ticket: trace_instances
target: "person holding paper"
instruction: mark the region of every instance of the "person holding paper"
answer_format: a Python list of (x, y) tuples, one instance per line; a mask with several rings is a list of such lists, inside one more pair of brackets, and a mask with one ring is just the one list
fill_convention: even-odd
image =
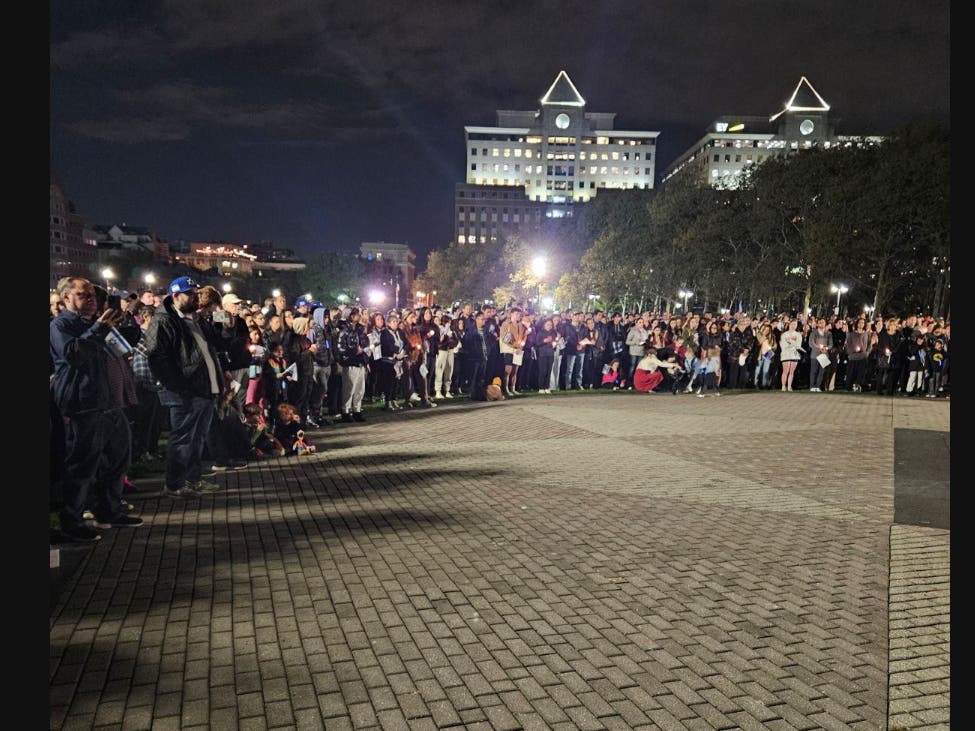
[(816, 323), (816, 327), (812, 329), (809, 335), (810, 365), (810, 392), (820, 392), (825, 368), (830, 365), (829, 351), (833, 347), (832, 334), (826, 327), (826, 319), (820, 318)]
[(502, 386), (505, 396), (519, 395), (516, 390), (517, 376), (520, 367), (523, 361), (524, 349), (528, 332), (527, 328), (522, 322), (523, 311), (516, 307), (509, 312), (509, 316), (500, 327), (500, 351), (504, 365), (504, 376)]

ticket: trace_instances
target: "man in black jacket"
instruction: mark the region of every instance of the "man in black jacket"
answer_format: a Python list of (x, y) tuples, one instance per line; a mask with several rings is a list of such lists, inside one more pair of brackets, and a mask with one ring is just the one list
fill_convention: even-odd
[(362, 412), (362, 402), (365, 391), (366, 377), (366, 367), (369, 357), (366, 351), (370, 342), (364, 328), (360, 322), (360, 311), (356, 308), (351, 308), (346, 325), (340, 332), (337, 338), (337, 350), (342, 368), (342, 409), (341, 420), (345, 422), (366, 421)]
[(164, 495), (173, 498), (198, 497), (201, 492), (211, 492), (221, 489), (219, 485), (202, 479), (201, 459), (206, 437), (215, 412), (216, 401), (225, 387), (217, 351), (206, 339), (195, 316), (198, 305), (197, 283), (189, 277), (183, 276), (172, 281), (162, 307), (153, 318), (145, 336), (145, 346), (151, 371), (162, 385), (159, 402), (169, 407), (171, 427), (169, 437)]
[(728, 367), (728, 375), (727, 388), (742, 389), (747, 386), (748, 368), (742, 361), (742, 355), (747, 363), (749, 354), (755, 350), (756, 340), (750, 325), (750, 320), (747, 316), (742, 318), (734, 328), (730, 330), (727, 349)]
[(484, 312), (478, 312), (474, 318), (474, 328), (465, 328), (462, 348), (467, 355), (470, 372), (470, 400), (486, 401), (486, 370), (494, 352), (498, 350), (496, 337), (485, 324), (485, 316)]

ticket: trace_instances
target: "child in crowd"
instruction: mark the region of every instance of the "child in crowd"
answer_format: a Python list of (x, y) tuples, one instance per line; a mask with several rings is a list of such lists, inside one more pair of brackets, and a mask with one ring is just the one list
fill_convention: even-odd
[(684, 373), (681, 380), (678, 383), (678, 387), (686, 380), (685, 393), (692, 393), (694, 385), (698, 379), (703, 367), (701, 360), (697, 357), (695, 348), (691, 346), (687, 346), (684, 350), (683, 361)]
[(611, 363), (605, 367), (602, 377), (601, 386), (604, 388), (612, 388), (615, 392), (626, 384), (621, 380), (620, 365), (619, 359), (613, 359)]
[(252, 447), (252, 456), (259, 458), (280, 457), (285, 455), (286, 451), (281, 442), (268, 431), (267, 425), (260, 405), (256, 403), (250, 403), (244, 406), (244, 416)]
[(720, 347), (712, 347), (707, 352), (707, 359), (704, 366), (704, 374), (703, 383), (696, 395), (703, 398), (705, 395), (702, 391), (713, 391), (713, 396), (720, 396), (718, 389), (718, 379), (721, 368), (721, 351)]
[(918, 334), (913, 343), (908, 343), (907, 352), (908, 379), (905, 391), (908, 396), (915, 396), (915, 388), (918, 395), (922, 395), (924, 390), (924, 380), (927, 367), (928, 354), (927, 349), (927, 339), (925, 335)]
[(295, 451), (295, 445), (302, 441), (304, 449), (311, 447), (301, 428), (301, 416), (296, 407), (288, 403), (278, 404), (277, 411), (278, 425), (275, 430), (275, 435), (282, 445)]
[(927, 361), (928, 387), (927, 398), (936, 398), (942, 387), (942, 379), (944, 368), (947, 363), (947, 354), (944, 348), (944, 341), (941, 339), (934, 339), (932, 349)]

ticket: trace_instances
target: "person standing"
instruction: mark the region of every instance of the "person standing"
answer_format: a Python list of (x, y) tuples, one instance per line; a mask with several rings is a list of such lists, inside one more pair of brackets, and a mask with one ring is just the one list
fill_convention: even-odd
[(516, 387), (518, 371), (522, 363), (527, 336), (527, 328), (522, 322), (522, 310), (516, 307), (511, 310), (508, 317), (500, 328), (500, 351), (504, 364), (504, 377), (502, 383), (502, 390), (507, 397), (517, 395)]
[(801, 358), (802, 346), (802, 335), (798, 330), (798, 321), (793, 319), (787, 325), (788, 329), (782, 333), (779, 339), (780, 352), (779, 357), (782, 366), (781, 381), (781, 391), (792, 391), (796, 368)]
[(220, 368), (217, 351), (206, 339), (196, 318), (199, 285), (191, 278), (183, 275), (171, 281), (161, 307), (154, 316), (146, 333), (146, 352), (151, 370), (161, 385), (160, 403), (170, 409), (170, 423), (165, 484), (162, 495), (172, 498), (198, 497), (202, 492), (215, 492), (221, 487), (202, 478), (202, 458), (205, 442), (215, 413), (216, 401), (224, 388), (224, 376)]
[(470, 374), (470, 400), (486, 401), (486, 371), (491, 355), (491, 334), (485, 326), (485, 316), (483, 312), (478, 312), (474, 319), (474, 327), (465, 331), (464, 335), (463, 348), (469, 360)]
[(369, 357), (366, 352), (369, 346), (369, 341), (364, 327), (360, 322), (360, 312), (358, 308), (352, 308), (349, 313), (347, 323), (337, 337), (337, 351), (342, 369), (342, 409), (341, 420), (345, 422), (364, 422), (365, 418), (362, 412), (362, 403), (365, 391), (367, 362)]
[[(814, 392), (821, 392), (826, 368), (829, 364), (829, 353), (833, 346), (832, 334), (826, 327), (826, 319), (820, 318), (816, 323), (816, 327), (811, 331), (808, 338), (810, 362), (810, 384), (809, 391)], [(825, 356), (826, 364), (821, 363), (821, 356)]]
[(846, 385), (847, 390), (857, 393), (861, 392), (865, 380), (867, 360), (872, 349), (871, 334), (867, 328), (865, 319), (861, 318), (856, 321), (853, 331), (848, 333), (844, 345), (847, 358)]
[(75, 542), (94, 542), (102, 537), (84, 522), (83, 513), (91, 502), (97, 527), (142, 525), (141, 519), (128, 516), (122, 502), (123, 481), (131, 462), (131, 434), (125, 408), (135, 403), (135, 390), (129, 366), (106, 339), (119, 337), (113, 329), (121, 314), (113, 308), (98, 314), (94, 286), (85, 278), (62, 278), (56, 288), (65, 308), (50, 322), (50, 345), (54, 371), (52, 386), (54, 401), (67, 423), (65, 429), (65, 453), (62, 482), (63, 504), (60, 514), (61, 532)]

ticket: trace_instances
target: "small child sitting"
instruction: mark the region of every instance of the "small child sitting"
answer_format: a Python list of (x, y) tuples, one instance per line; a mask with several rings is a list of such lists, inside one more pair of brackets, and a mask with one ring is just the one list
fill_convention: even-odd
[(274, 434), (283, 445), (290, 445), (292, 454), (304, 454), (314, 452), (315, 448), (307, 439), (304, 432), (301, 428), (301, 416), (295, 407), (289, 403), (282, 403), (277, 406), (278, 418), (278, 426)]
[(250, 442), (253, 456), (259, 458), (278, 457), (285, 455), (286, 451), (281, 442), (268, 431), (267, 425), (260, 405), (256, 403), (251, 403), (244, 406), (244, 418), (250, 437)]
[(602, 376), (601, 387), (607, 388), (611, 387), (615, 391), (625, 384), (621, 380), (621, 374), (619, 369), (620, 363), (618, 359), (614, 359), (609, 365), (604, 367), (604, 371)]

